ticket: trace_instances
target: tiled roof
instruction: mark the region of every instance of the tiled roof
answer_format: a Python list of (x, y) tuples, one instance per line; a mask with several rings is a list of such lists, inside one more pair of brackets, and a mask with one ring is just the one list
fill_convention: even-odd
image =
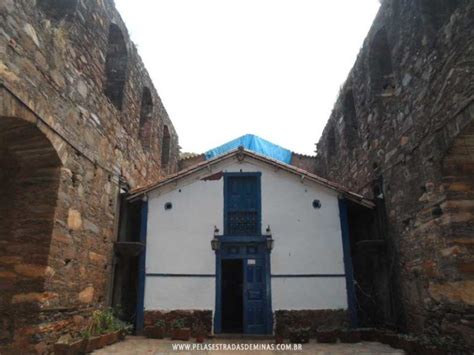
[(150, 191), (157, 189), (183, 178), (191, 175), (201, 170), (235, 156), (249, 157), (253, 159), (279, 168), (288, 172), (317, 183), (340, 193), (346, 198), (354, 202), (369, 208), (374, 208), (374, 203), (370, 200), (361, 195), (350, 191), (339, 184), (326, 179), (302, 169), (281, 162), (241, 148), (238, 148), (217, 157), (213, 159), (200, 162), (195, 165), (147, 185), (136, 188), (130, 191), (129, 200), (134, 199), (143, 195)]

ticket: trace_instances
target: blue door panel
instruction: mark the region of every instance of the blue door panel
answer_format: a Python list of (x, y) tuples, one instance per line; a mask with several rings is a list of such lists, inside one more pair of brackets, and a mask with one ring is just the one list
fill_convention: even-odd
[(265, 333), (265, 296), (266, 284), (263, 275), (265, 264), (264, 258), (250, 258), (246, 260), (244, 279), (245, 283), (244, 292), (244, 332), (250, 334), (261, 334)]

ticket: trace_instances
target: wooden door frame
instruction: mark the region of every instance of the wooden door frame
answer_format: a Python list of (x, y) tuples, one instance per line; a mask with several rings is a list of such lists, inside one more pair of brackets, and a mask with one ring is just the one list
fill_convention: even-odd
[[(250, 258), (254, 258), (256, 254), (250, 254), (241, 251), (247, 250), (246, 246), (261, 246), (265, 251), (258, 256), (264, 258), (265, 274), (265, 334), (272, 334), (273, 330), (273, 315), (272, 308), (271, 285), (271, 280), (270, 257), (271, 251), (265, 248), (266, 244), (266, 238), (262, 236), (258, 237), (242, 237), (218, 236), (220, 243), (220, 248), (216, 252), (216, 296), (214, 318), (214, 333), (218, 334), (222, 332), (222, 260), (235, 259), (239, 259), (246, 260)], [(239, 247), (239, 253), (230, 256), (226, 251), (229, 246), (234, 246)], [(243, 306), (243, 313), (245, 313), (245, 306)], [(245, 267), (244, 261), (242, 266)], [(245, 324), (243, 324), (244, 330), (245, 328)]]

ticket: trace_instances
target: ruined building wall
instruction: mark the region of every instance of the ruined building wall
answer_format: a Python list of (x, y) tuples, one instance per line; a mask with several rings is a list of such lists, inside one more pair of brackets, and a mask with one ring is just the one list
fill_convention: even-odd
[(1, 0), (0, 6), (0, 349), (44, 350), (62, 334), (82, 327), (91, 310), (107, 303), (110, 296), (112, 250), (116, 233), (119, 186), (120, 182), (136, 187), (178, 170), (178, 137), (144, 66), (112, 1), (64, 0)]
[(206, 160), (204, 154), (197, 154), (195, 155), (191, 155), (180, 159), (178, 164), (179, 166), (179, 170), (185, 170), (195, 165), (205, 161)]
[(315, 168), (315, 158), (316, 157), (307, 155), (295, 153), (293, 151), (292, 155), (290, 165), (294, 166), (309, 172), (313, 172)]
[(387, 213), (387, 238), (389, 250), (391, 281), (399, 286), (402, 308), (397, 310), (402, 316), (398, 318), (398, 325), (411, 331), (459, 336), (472, 345), (474, 310), (474, 137), (474, 2), (467, 0), (385, 0), (366, 39), (354, 66), (341, 90), (333, 111), (317, 147), (316, 172), (349, 188), (365, 195), (383, 199)]

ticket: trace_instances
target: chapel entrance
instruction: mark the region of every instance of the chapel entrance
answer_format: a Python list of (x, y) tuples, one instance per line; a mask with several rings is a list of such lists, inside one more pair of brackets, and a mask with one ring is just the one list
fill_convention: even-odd
[(265, 241), (255, 241), (251, 243), (237, 242), (228, 242), (222, 237), (223, 242), (217, 253), (217, 294), (215, 328), (215, 333), (269, 334), (272, 330), (272, 319), (270, 285), (270, 252), (267, 248)]
[(270, 249), (267, 236), (261, 234), (261, 222), (260, 173), (225, 173), (224, 178), (224, 235), (218, 236), (219, 247), (216, 251), (216, 296), (215, 333), (268, 334), (272, 332), (272, 318), (270, 284)]

